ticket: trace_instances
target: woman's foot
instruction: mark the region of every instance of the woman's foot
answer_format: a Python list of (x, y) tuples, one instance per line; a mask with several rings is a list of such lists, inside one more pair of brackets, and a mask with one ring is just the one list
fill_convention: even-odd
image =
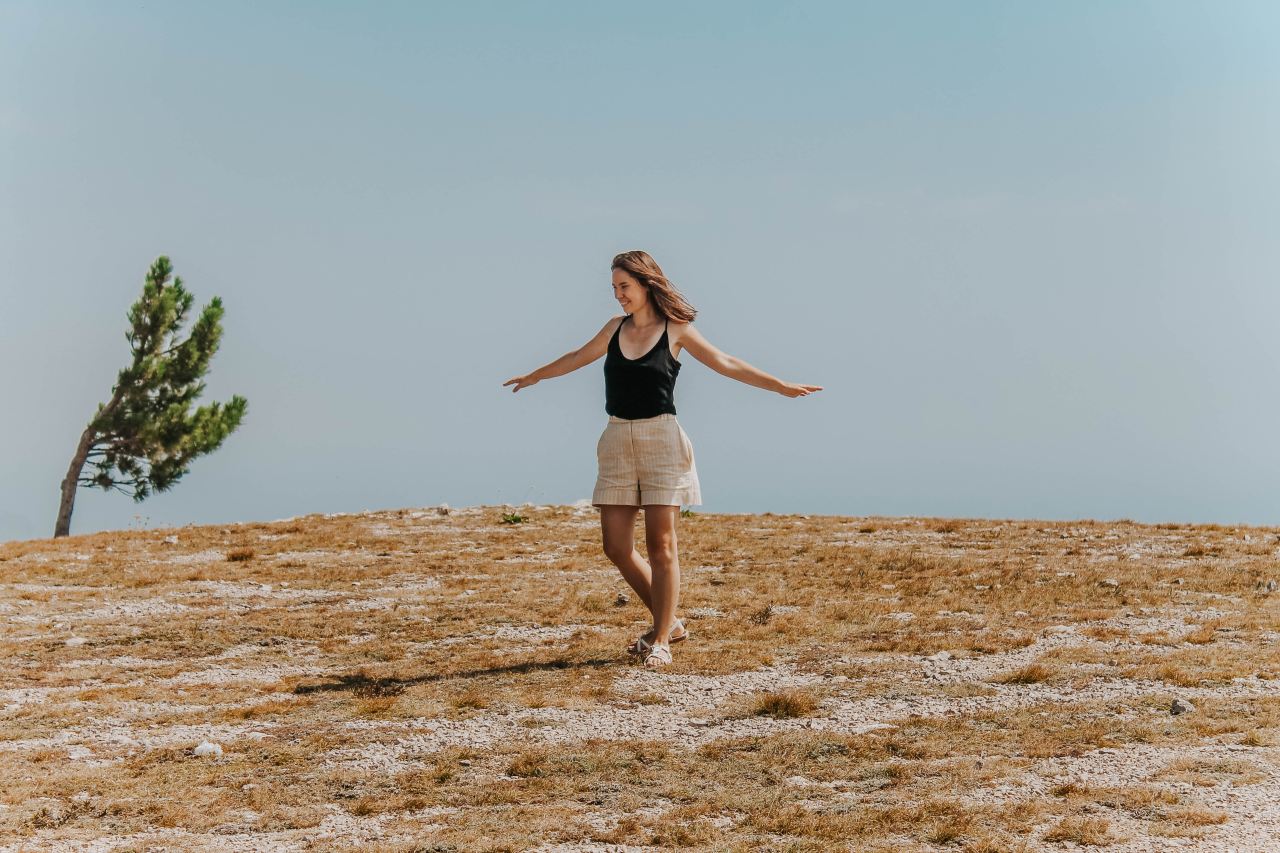
[[(647, 655), (656, 635), (656, 629), (651, 629), (635, 641), (627, 649), (628, 653), (634, 655)], [(676, 619), (669, 636), (669, 643), (675, 643), (686, 639), (689, 633), (680, 619)]]
[(656, 645), (651, 647), (644, 662), (646, 667), (651, 668), (668, 665), (672, 663), (672, 658), (670, 650), (667, 645)]

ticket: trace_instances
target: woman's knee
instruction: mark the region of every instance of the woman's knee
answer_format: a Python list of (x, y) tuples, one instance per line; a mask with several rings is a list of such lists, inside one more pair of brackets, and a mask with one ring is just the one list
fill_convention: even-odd
[(605, 539), (603, 545), (605, 556), (616, 565), (620, 565), (629, 560), (634, 550), (634, 542), (620, 539)]
[(650, 564), (656, 567), (664, 567), (675, 563), (677, 553), (676, 540), (673, 535), (659, 535), (647, 537), (646, 542)]

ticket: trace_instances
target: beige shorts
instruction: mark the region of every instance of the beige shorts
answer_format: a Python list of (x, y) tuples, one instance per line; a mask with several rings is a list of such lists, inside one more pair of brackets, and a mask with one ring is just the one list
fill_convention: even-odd
[(611, 416), (597, 444), (598, 476), (592, 500), (594, 506), (607, 505), (701, 505), (701, 497), (691, 441), (672, 414), (663, 414), (650, 418), (628, 420)]

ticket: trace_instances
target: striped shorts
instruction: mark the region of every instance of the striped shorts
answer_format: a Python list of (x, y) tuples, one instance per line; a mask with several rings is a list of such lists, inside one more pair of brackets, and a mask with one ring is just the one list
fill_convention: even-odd
[(701, 499), (692, 443), (673, 414), (665, 413), (654, 417), (630, 420), (611, 416), (597, 444), (598, 476), (592, 500), (594, 506), (607, 505), (701, 505)]

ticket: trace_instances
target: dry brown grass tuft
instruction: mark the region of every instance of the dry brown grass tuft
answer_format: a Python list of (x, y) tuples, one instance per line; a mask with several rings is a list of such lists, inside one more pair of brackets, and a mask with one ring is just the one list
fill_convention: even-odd
[(1047, 842), (1068, 842), (1085, 846), (1104, 846), (1110, 844), (1113, 840), (1109, 833), (1111, 823), (1107, 819), (1094, 817), (1068, 817), (1062, 819), (1041, 838)]
[(1037, 662), (1029, 664), (995, 679), (996, 683), (1011, 684), (1033, 684), (1048, 681), (1054, 678), (1057, 674), (1053, 668)]
[(818, 707), (818, 699), (803, 691), (791, 690), (779, 692), (769, 692), (758, 695), (751, 700), (749, 708), (751, 714), (757, 716), (768, 716), (780, 719), (810, 716)]

